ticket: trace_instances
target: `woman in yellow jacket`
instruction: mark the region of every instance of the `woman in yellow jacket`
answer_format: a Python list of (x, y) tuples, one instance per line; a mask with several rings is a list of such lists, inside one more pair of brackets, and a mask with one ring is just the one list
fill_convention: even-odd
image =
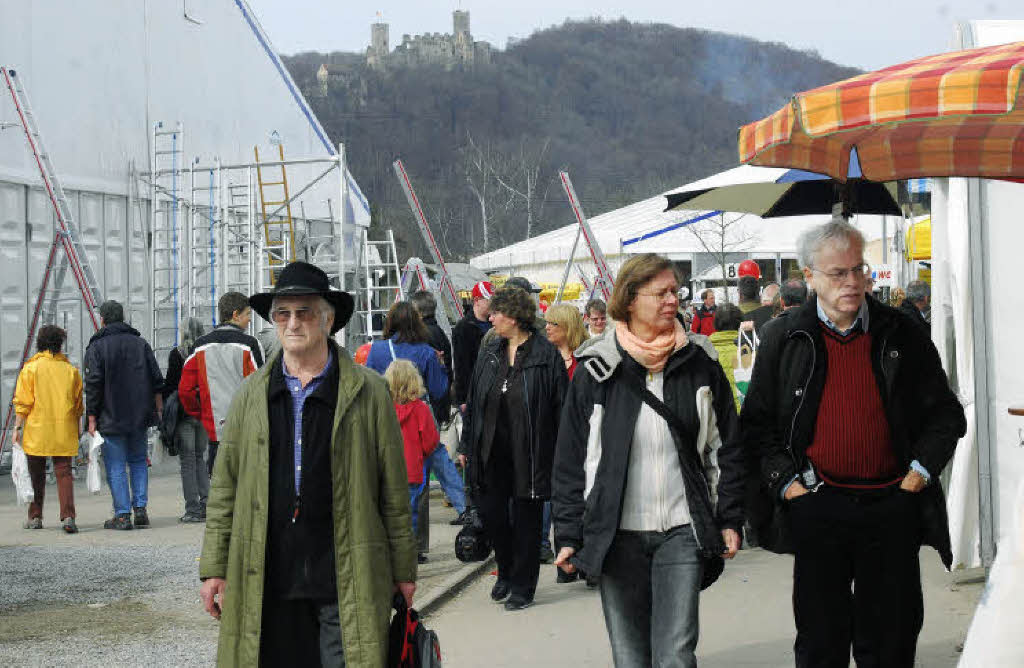
[(82, 380), (79, 372), (61, 352), (66, 336), (65, 330), (48, 324), (41, 328), (37, 336), (37, 353), (26, 363), (18, 377), (14, 399), (16, 422), (14, 441), (21, 444), (27, 456), (28, 466), (35, 497), (28, 509), (28, 520), (23, 527), (27, 529), (41, 529), (43, 504), (46, 484), (46, 458), (51, 456), (57, 481), (61, 520), (64, 532), (77, 534), (71, 467), (72, 457), (77, 456), (83, 407)]

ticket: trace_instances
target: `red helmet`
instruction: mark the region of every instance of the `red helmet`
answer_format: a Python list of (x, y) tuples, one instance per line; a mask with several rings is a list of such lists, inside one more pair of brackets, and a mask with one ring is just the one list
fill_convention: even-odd
[(755, 261), (749, 259), (741, 262), (738, 268), (738, 276), (741, 277), (750, 276), (760, 280), (761, 276), (761, 269)]

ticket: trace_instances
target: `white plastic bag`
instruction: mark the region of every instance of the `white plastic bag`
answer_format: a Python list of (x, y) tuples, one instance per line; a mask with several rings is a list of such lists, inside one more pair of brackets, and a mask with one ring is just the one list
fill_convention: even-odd
[(16, 491), (17, 503), (20, 505), (31, 503), (34, 499), (34, 492), (28, 468), (27, 457), (21, 445), (17, 443), (12, 443), (12, 468), (11, 475)]
[(1024, 644), (1020, 640), (1020, 633), (1024, 625), (1024, 480), (1018, 485), (1014, 527), (998, 543), (997, 555), (989, 574), (987, 583), (968, 632), (959, 664), (960, 668), (984, 668), (1008, 666), (1024, 666)]
[(89, 439), (88, 452), (88, 463), (86, 481), (87, 490), (91, 493), (95, 494), (101, 492), (101, 477), (99, 465), (99, 461), (101, 450), (101, 446), (104, 440), (98, 431)]

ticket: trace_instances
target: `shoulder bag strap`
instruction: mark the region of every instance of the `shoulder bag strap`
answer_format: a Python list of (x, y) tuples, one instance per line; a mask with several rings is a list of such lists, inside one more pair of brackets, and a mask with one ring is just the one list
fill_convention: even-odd
[(638, 397), (664, 419), (680, 440), (684, 448), (689, 454), (685, 459), (692, 465), (696, 465), (699, 473), (703, 476), (702, 467), (697, 458), (696, 445), (689, 430), (680, 418), (661, 400), (648, 389), (641, 379), (634, 374), (622, 368), (620, 363), (618, 376), (622, 380), (622, 384), (632, 393)]
[(392, 361), (397, 361), (397, 356), (394, 349), (393, 343), (391, 339), (387, 339), (390, 352), (392, 359)]

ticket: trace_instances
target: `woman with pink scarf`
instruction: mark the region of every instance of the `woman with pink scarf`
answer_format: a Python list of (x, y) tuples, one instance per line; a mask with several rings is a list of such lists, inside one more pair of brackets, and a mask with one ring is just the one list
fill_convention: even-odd
[(699, 346), (689, 341), (677, 318), (679, 278), (672, 262), (656, 254), (634, 256), (620, 268), (608, 312), (614, 321), (614, 336), (605, 336), (577, 352), (580, 366), (568, 391), (558, 434), (552, 480), (552, 501), (558, 566), (567, 573), (579, 570), (599, 576), (603, 610), (616, 668), (650, 666), (696, 666), (699, 593), (720, 575), (726, 558), (732, 558), (740, 546), (745, 470), (732, 391), (720, 365)]

